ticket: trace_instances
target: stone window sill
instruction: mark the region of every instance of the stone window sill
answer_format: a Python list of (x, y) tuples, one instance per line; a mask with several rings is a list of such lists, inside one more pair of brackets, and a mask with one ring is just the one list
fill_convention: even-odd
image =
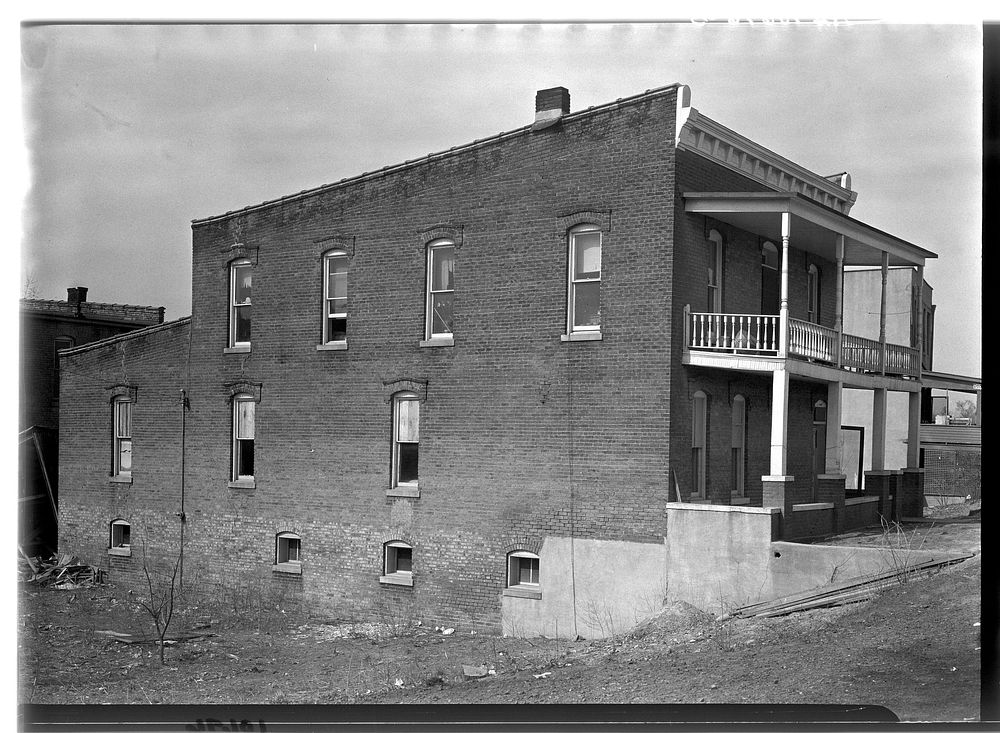
[(286, 563), (279, 563), (272, 565), (272, 571), (276, 573), (298, 575), (302, 575), (302, 568), (301, 563), (295, 563), (290, 562)]
[(340, 342), (331, 342), (316, 345), (316, 351), (333, 351), (348, 350), (348, 344), (345, 340)]
[(733, 495), (730, 500), (730, 504), (734, 506), (741, 506), (750, 504), (750, 499), (747, 497), (737, 495)]
[(107, 552), (108, 555), (124, 557), (131, 557), (132, 553), (130, 547), (110, 547)]
[(392, 497), (419, 498), (420, 494), (418, 486), (399, 486), (386, 491), (386, 497)]
[(540, 589), (532, 589), (513, 586), (515, 587), (508, 587), (503, 589), (502, 595), (510, 597), (517, 597), (537, 600), (542, 598), (542, 593)]
[(250, 345), (236, 345), (238, 346), (227, 347), (223, 349), (223, 354), (246, 353), (250, 353), (251, 349)]
[(413, 582), (412, 575), (407, 573), (395, 573), (381, 576), (378, 581), (382, 584), (387, 585), (395, 585), (413, 587)]
[(122, 484), (131, 485), (133, 482), (131, 475), (113, 475), (108, 478), (109, 483)]
[(564, 342), (581, 341), (599, 341), (604, 340), (601, 331), (581, 331), (560, 335), (560, 340)]
[(421, 340), (418, 345), (423, 348), (430, 347), (454, 347), (454, 340), (453, 335), (449, 335), (445, 336), (436, 336), (429, 339)]
[(237, 489), (255, 489), (255, 479), (239, 479), (241, 480), (232, 480), (227, 483), (228, 488)]

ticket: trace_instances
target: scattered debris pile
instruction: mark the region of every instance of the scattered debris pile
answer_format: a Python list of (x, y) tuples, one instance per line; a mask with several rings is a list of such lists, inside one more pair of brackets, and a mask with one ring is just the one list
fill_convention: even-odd
[(29, 557), (22, 550), (18, 567), (19, 579), (24, 582), (53, 587), (60, 590), (72, 590), (104, 583), (105, 570), (82, 562), (77, 556), (69, 554), (55, 555), (47, 559), (39, 557)]

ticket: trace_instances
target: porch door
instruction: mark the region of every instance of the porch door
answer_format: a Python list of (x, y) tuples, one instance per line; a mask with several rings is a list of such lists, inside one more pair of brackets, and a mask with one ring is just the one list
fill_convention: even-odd
[(812, 430), (812, 453), (813, 457), (812, 484), (812, 500), (816, 502), (818, 494), (818, 476), (825, 473), (826, 443), (826, 434), (827, 430), (826, 419), (826, 403), (820, 399), (814, 405), (814, 410)]

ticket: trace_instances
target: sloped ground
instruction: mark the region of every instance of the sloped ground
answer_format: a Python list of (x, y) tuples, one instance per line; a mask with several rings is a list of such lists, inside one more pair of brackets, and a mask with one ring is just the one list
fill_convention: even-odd
[[(95, 631), (149, 634), (149, 621), (121, 589), (108, 585), (68, 591), (21, 586), (19, 616), (19, 701), (39, 703), (222, 703), (813, 703), (885, 705), (903, 720), (959, 721), (979, 719), (979, 556), (929, 578), (899, 585), (870, 602), (776, 618), (717, 620), (679, 603), (625, 637), (600, 641), (523, 640), (497, 637), (469, 627), (446, 634), (430, 625), (396, 627), (371, 619), (356, 624), (296, 617), (290, 609), (186, 604), (173, 628), (206, 635), (166, 647), (166, 666), (161, 666), (155, 644), (125, 644)], [(979, 536), (975, 517), (950, 523), (907, 527), (908, 541), (962, 549)], [(481, 667), (482, 679), (464, 677), (463, 666)]]

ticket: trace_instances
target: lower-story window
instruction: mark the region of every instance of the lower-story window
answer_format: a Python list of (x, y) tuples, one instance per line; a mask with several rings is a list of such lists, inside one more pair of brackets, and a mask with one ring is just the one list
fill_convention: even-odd
[(380, 582), (389, 584), (404, 585), (412, 585), (412, 546), (402, 541), (391, 541), (384, 544), (383, 563), (383, 574), (380, 578)]
[(131, 555), (131, 529), (130, 524), (126, 521), (121, 519), (117, 519), (111, 522), (110, 529), (109, 554), (126, 555)]
[(539, 557), (533, 553), (522, 551), (510, 553), (508, 557), (508, 587), (521, 585), (539, 587)]
[(282, 572), (301, 573), (301, 537), (293, 532), (283, 532), (276, 536), (275, 570)]
[(541, 598), (540, 571), (540, 557), (531, 551), (519, 550), (507, 554), (507, 586), (504, 590), (504, 595), (536, 599)]

